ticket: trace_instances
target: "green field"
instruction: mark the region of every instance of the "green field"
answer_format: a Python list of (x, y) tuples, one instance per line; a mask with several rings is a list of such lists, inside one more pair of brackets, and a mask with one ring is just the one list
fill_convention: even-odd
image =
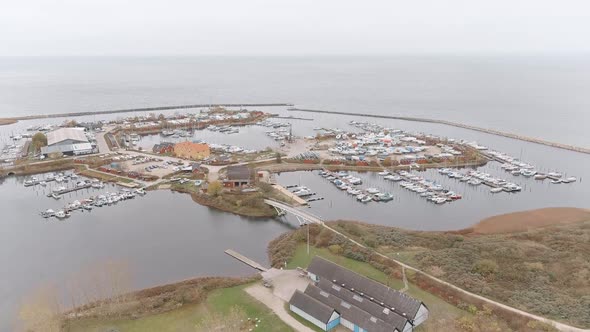
[(108, 331), (131, 332), (168, 332), (199, 331), (198, 324), (208, 315), (212, 313), (227, 314), (232, 306), (239, 306), (249, 318), (259, 318), (260, 322), (257, 327), (253, 327), (253, 331), (292, 331), (292, 329), (283, 322), (265, 306), (248, 295), (243, 289), (249, 285), (213, 290), (202, 304), (188, 305), (169, 312), (137, 319), (111, 320), (88, 319), (70, 323), (66, 330), (72, 332), (104, 332)]

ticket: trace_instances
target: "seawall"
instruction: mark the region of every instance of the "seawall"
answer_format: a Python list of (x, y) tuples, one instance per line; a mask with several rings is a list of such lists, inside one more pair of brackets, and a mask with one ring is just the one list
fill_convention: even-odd
[(395, 119), (400, 120), (422, 122), (442, 124), (485, 133), (529, 142), (539, 144), (586, 154), (590, 154), (590, 149), (571, 145), (548, 141), (547, 140), (510, 133), (497, 130), (484, 128), (460, 123), (451, 121), (425, 118), (416, 117), (396, 116), (381, 115), (360, 113), (354, 113), (304, 109), (290, 108), (289, 111), (294, 111), (318, 113), (343, 115), (356, 116), (375, 118)]
[(66, 117), (85, 116), (92, 115), (111, 114), (135, 112), (145, 112), (195, 108), (214, 107), (271, 107), (276, 106), (281, 107), (292, 106), (292, 104), (286, 103), (247, 103), (243, 104), (200, 104), (180, 105), (164, 106), (140, 108), (110, 110), (92, 111), (79, 112), (63, 113), (45, 114), (31, 115), (19, 117), (5, 118), (7, 120), (25, 120), (49, 118)]

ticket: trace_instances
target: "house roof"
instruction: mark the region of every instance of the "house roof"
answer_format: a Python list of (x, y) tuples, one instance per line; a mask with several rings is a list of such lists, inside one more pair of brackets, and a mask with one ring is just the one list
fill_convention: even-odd
[(309, 296), (298, 290), (295, 291), (289, 302), (292, 305), (300, 309), (315, 318), (322, 322), (327, 324), (334, 311), (334, 309), (319, 301)]
[(401, 314), (405, 313), (407, 318), (412, 321), (423, 303), (405, 294), (384, 285), (324, 259), (320, 257), (314, 257), (307, 270), (312, 273), (318, 275), (320, 279), (324, 278), (339, 285), (344, 284), (346, 289), (353, 289), (357, 292), (362, 292), (365, 297), (372, 298), (377, 304), (384, 303), (383, 307), (391, 308), (395, 308), (395, 312)]
[(67, 140), (71, 140), (82, 143), (87, 143), (88, 140), (84, 132), (84, 128), (61, 128), (47, 133), (47, 141), (48, 145), (52, 145)]
[(168, 142), (160, 142), (162, 143), (155, 144), (152, 150), (155, 151), (157, 151), (161, 149), (166, 148), (173, 147), (174, 145), (174, 143)]
[(244, 165), (240, 165), (242, 166), (232, 166), (227, 168), (227, 176), (228, 180), (243, 180), (250, 179), (251, 177), (251, 171), (249, 167)]
[(370, 298), (348, 289), (337, 285), (326, 279), (321, 279), (317, 285), (320, 290), (337, 297), (344, 301), (353, 305), (388, 324), (394, 327), (400, 331), (404, 331), (405, 326), (408, 324), (408, 319), (404, 317), (392, 310), (370, 300)]
[(304, 293), (305, 294), (313, 298), (334, 309), (340, 314), (342, 318), (347, 320), (369, 331), (376, 332), (392, 332), (397, 330), (395, 327), (361, 309), (352, 303), (344, 300), (338, 297), (321, 290), (321, 289), (311, 283), (307, 287)]

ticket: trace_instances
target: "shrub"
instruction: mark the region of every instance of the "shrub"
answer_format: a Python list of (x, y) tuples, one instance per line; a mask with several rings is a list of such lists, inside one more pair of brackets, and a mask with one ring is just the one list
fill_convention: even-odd
[(337, 254), (337, 255), (341, 254), (343, 250), (341, 246), (337, 244), (332, 244), (334, 245), (330, 245), (328, 248), (333, 254)]
[(488, 259), (481, 259), (473, 266), (472, 271), (473, 272), (477, 273), (483, 276), (488, 276), (494, 274), (498, 271), (498, 266), (496, 262), (492, 260)]

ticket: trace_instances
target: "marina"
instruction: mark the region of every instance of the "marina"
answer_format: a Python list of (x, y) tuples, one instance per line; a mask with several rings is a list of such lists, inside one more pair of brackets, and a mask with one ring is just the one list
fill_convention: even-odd
[[(327, 220), (353, 220), (416, 230), (459, 230), (489, 216), (551, 206), (587, 207), (590, 190), (586, 177), (590, 160), (586, 155), (498, 135), (434, 122), (406, 121), (424, 114), (447, 121), (472, 123), (480, 127), (484, 125), (532, 137), (541, 137), (577, 146), (585, 142), (586, 131), (577, 136), (559, 128), (568, 122), (536, 117), (537, 109), (556, 107), (545, 99), (529, 108), (533, 111), (521, 118), (509, 111), (511, 101), (489, 106), (494, 112), (481, 111), (491, 100), (477, 100), (479, 91), (471, 91), (474, 99), (464, 104), (455, 103), (472, 85), (468, 84), (459, 89), (461, 96), (439, 87), (448, 86), (446, 78), (429, 91), (430, 100), (420, 99), (407, 88), (425, 80), (419, 73), (421, 68), (432, 69), (425, 60), (410, 65), (418, 74), (401, 85), (389, 79), (404, 72), (407, 64), (377, 73), (388, 93), (364, 88), (369, 75), (357, 80), (346, 75), (330, 85), (318, 73), (307, 85), (297, 80), (299, 72), (287, 77), (285, 84), (299, 83), (288, 92), (273, 79), (274, 71), (255, 77), (255, 81), (232, 81), (201, 70), (217, 64), (209, 64), (180, 78), (154, 74), (167, 83), (167, 93), (154, 95), (151, 82), (143, 77), (124, 76), (127, 67), (138, 69), (132, 62), (118, 68), (112, 77), (129, 77), (119, 86), (104, 85), (101, 81), (68, 82), (55, 90), (57, 96), (69, 95), (68, 103), (47, 94), (41, 103), (34, 100), (28, 90), (15, 100), (22, 104), (23, 120), (15, 124), (0, 127), (0, 146), (3, 150), (2, 165), (9, 165), (21, 154), (30, 134), (62, 125), (70, 116), (25, 119), (27, 113), (77, 111), (76, 122), (108, 126), (110, 121), (129, 123), (125, 148), (148, 151), (159, 142), (206, 141), (230, 159), (245, 150), (260, 153), (269, 147), (284, 153), (283, 160), (314, 161), (320, 169), (324, 160), (370, 164), (375, 173), (349, 169), (339, 179), (341, 188), (314, 172), (300, 171), (276, 174), (278, 185), (297, 185), (300, 196), (287, 191), (310, 205), (304, 209)], [(246, 275), (252, 269), (222, 258), (229, 242), (236, 252), (263, 265), (267, 264), (266, 243), (296, 224), (288, 213), (284, 223), (271, 219), (255, 220), (217, 211), (194, 203), (188, 195), (163, 190), (152, 192), (140, 199), (121, 199), (123, 189), (110, 183), (95, 183), (89, 187), (65, 192), (57, 199), (46, 196), (63, 187), (68, 191), (84, 179), (57, 180), (37, 175), (29, 177), (10, 176), (0, 179), (0, 206), (8, 212), (0, 239), (6, 246), (0, 257), (6, 262), (4, 280), (11, 289), (1, 289), (0, 314), (5, 322), (16, 315), (14, 304), (41, 281), (65, 281), (86, 265), (118, 257), (134, 272), (133, 287), (140, 288), (201, 275)], [(296, 118), (311, 118), (310, 113), (275, 105), (263, 109), (279, 117), (243, 126), (200, 123), (193, 127), (177, 116), (200, 112), (200, 108), (172, 109), (148, 107), (152, 105), (175, 105), (180, 100), (193, 99), (195, 91), (219, 100), (293, 99), (301, 102), (301, 107), (331, 109), (338, 114), (315, 113), (312, 120), (301, 121)], [(430, 169), (417, 166), (429, 156), (453, 161), (466, 155), (466, 151), (499, 151), (527, 165), (515, 165), (512, 160), (496, 160), (472, 166), (437, 165)], [(133, 118), (151, 118), (151, 112), (157, 118), (161, 113), (169, 124), (148, 135), (132, 127)], [(193, 86), (183, 92), (175, 92), (177, 86), (193, 82), (196, 74), (206, 76), (211, 85), (228, 87), (223, 89)], [(454, 193), (458, 198), (439, 204), (429, 204), (428, 191)], [(42, 221), (39, 211), (57, 213), (61, 210), (69, 222)], [(100, 114), (81, 112), (93, 104), (99, 109), (130, 110), (135, 113)], [(408, 162), (405, 174), (383, 162), (391, 159)], [(88, 96), (86, 88), (72, 91), (71, 86), (89, 87), (93, 84), (101, 87), (101, 95)], [(387, 204), (378, 204), (372, 198), (379, 193), (391, 193)], [(506, 194), (503, 181), (520, 187), (515, 195)], [(364, 204), (358, 204), (356, 190), (372, 197)], [(462, 177), (450, 177), (437, 171), (448, 167)], [(374, 65), (360, 62), (353, 64), (364, 72)], [(131, 107), (130, 95), (142, 101), (140, 107)], [(321, 98), (309, 98), (309, 88), (322, 93)], [(101, 195), (107, 203), (101, 208), (93, 205)], [(338, 162), (329, 166), (332, 173), (339, 174)], [(59, 74), (62, 67), (51, 67), (48, 73)], [(159, 166), (174, 167), (160, 162), (151, 174), (159, 173)], [(16, 84), (6, 86), (7, 91), (21, 88)], [(575, 98), (555, 98), (566, 104)], [(137, 166), (142, 169), (154, 166), (147, 162)], [(95, 129), (91, 133), (99, 138), (102, 129)], [(263, 63), (262, 72), (269, 66), (274, 69), (273, 64)], [(371, 116), (391, 113), (391, 118)], [(120, 202), (108, 204), (116, 195)], [(79, 77), (92, 77), (81, 70)], [(231, 109), (241, 111), (242, 107), (234, 104)], [(169, 64), (160, 68), (166, 73), (169, 69)], [(289, 144), (289, 137), (295, 137), (295, 144)], [(244, 242), (244, 233), (253, 238)], [(250, 84), (257, 89), (243, 89)], [(254, 60), (243, 66), (248, 69)], [(186, 69), (184, 64), (175, 69)]]

